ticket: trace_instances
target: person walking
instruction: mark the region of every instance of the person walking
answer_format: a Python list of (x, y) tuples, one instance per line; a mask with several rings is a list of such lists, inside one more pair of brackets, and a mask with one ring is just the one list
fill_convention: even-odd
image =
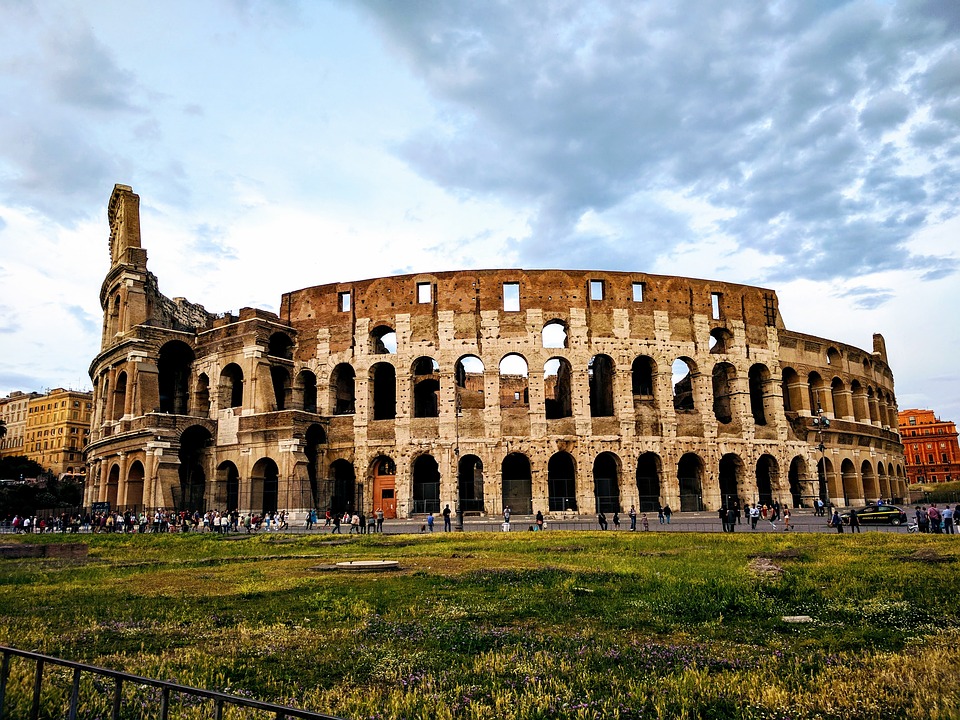
[(835, 527), (838, 534), (843, 534), (843, 522), (839, 514), (839, 512), (835, 507), (830, 523), (831, 526)]
[(601, 511), (600, 511), (597, 518), (599, 526), (602, 531), (606, 531), (608, 526), (605, 514)]
[(613, 523), (615, 531), (620, 529), (620, 521), (619, 512), (615, 511), (613, 518)]
[(761, 511), (754, 502), (751, 506), (749, 510), (751, 526), (751, 530), (756, 530), (756, 527), (759, 520)]
[(451, 511), (449, 505), (450, 504), (446, 504), (442, 512), (444, 528), (444, 532), (449, 532), (452, 530), (451, 521)]
[(672, 510), (668, 504), (663, 507), (663, 512), (666, 524), (670, 525), (672, 514)]
[(791, 512), (789, 508), (785, 507), (783, 510), (783, 515), (784, 531), (790, 531)]
[(851, 508), (849, 512), (849, 523), (851, 531), (852, 532), (860, 533), (860, 523), (858, 514), (855, 509), (856, 508)]
[(434, 516), (431, 510), (428, 514), (426, 519), (426, 523), (428, 531), (432, 533), (434, 528)]

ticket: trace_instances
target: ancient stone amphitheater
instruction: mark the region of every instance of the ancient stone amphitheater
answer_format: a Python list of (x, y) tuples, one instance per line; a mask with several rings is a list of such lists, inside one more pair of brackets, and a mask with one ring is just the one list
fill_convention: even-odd
[(906, 494), (893, 379), (881, 335), (874, 335), (871, 351), (785, 329), (773, 290), (730, 283), (627, 272), (502, 269), (415, 274), (309, 287), (282, 295), (279, 314), (246, 308), (238, 316), (209, 314), (202, 306), (161, 295), (140, 242), (139, 199), (127, 186), (117, 185), (109, 203), (111, 268), (100, 290), (104, 317), (102, 349), (89, 367), (96, 396), (86, 502), (110, 502), (112, 507), (261, 511), (353, 508), (404, 517), (449, 506), (470, 513), (593, 513), (670, 504), (674, 511), (709, 511), (735, 501), (809, 506), (815, 496), (847, 506)]

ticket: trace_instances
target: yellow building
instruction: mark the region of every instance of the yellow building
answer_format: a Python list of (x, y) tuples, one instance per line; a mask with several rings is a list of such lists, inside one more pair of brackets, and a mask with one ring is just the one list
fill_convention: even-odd
[(46, 470), (58, 476), (69, 475), (84, 476), (85, 472), (83, 449), (88, 441), (92, 407), (92, 393), (57, 388), (44, 395), (33, 398), (29, 403), (27, 415), (23, 455), (39, 464)]
[(0, 398), (0, 417), (6, 428), (6, 433), (0, 441), (0, 458), (25, 455), (24, 441), (30, 400), (40, 397), (40, 393), (15, 391), (11, 393), (5, 398)]

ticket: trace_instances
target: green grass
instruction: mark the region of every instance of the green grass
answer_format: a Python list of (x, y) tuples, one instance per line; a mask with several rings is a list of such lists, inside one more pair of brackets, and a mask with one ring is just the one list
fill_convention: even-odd
[[(951, 537), (872, 533), (859, 536), (578, 533), (546, 533), (365, 536), (333, 544), (328, 536), (256, 536), (233, 541), (214, 536), (85, 536), (90, 556), (85, 562), (8, 560), (0, 562), (0, 644), (352, 718), (960, 718), (960, 604), (957, 599), (960, 542)], [(349, 574), (315, 569), (339, 560), (399, 559), (401, 571), (381, 574)], [(8, 693), (28, 690), (32, 677), (15, 665)], [(813, 624), (790, 624), (783, 616), (811, 615)], [(757, 572), (758, 558), (773, 562), (775, 573)], [(45, 535), (20, 541), (61, 542)]]

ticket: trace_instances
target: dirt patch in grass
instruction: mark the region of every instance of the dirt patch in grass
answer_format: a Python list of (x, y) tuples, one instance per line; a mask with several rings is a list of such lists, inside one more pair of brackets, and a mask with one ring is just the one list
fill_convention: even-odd
[(910, 555), (900, 556), (901, 561), (928, 563), (934, 564), (937, 563), (950, 563), (955, 562), (956, 557), (947, 555), (941, 555), (936, 549), (930, 548), (920, 548)]

